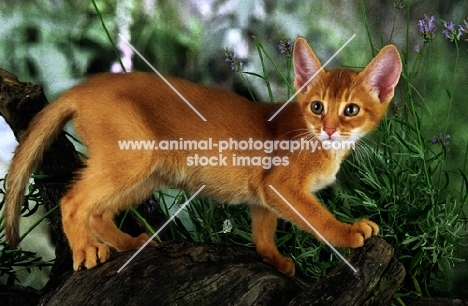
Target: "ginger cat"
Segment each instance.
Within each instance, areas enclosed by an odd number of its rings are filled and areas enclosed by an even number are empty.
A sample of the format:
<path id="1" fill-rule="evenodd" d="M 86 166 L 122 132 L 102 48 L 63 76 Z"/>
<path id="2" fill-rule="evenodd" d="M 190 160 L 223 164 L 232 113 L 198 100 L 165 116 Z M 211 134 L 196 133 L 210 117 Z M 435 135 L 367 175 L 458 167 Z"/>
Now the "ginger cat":
<path id="1" fill-rule="evenodd" d="M 74 269 L 91 268 L 108 260 L 111 248 L 121 251 L 138 248 L 150 238 L 146 233 L 134 238 L 120 231 L 112 220 L 117 213 L 141 202 L 159 188 L 170 187 L 180 188 L 192 193 L 206 185 L 201 194 L 230 203 L 246 203 L 250 205 L 252 221 L 252 237 L 258 253 L 269 263 L 285 274 L 293 276 L 295 269 L 292 259 L 281 255 L 275 245 L 275 233 L 278 217 L 284 218 L 305 230 L 313 233 L 297 214 L 272 190 L 272 186 L 333 245 L 343 248 L 361 247 L 366 239 L 378 233 L 379 227 L 371 221 L 361 220 L 353 224 L 342 223 L 323 207 L 312 193 L 334 182 L 340 164 L 350 151 L 346 148 L 325 149 L 325 141 L 357 140 L 377 126 L 391 100 L 402 69 L 398 50 L 390 45 L 383 48 L 361 73 L 347 69 L 323 70 L 297 95 L 297 102 L 288 104 L 273 120 L 268 121 L 285 103 L 254 103 L 233 93 L 194 84 L 184 80 L 168 78 L 169 82 L 208 120 L 203 120 L 191 109 L 156 75 L 147 73 L 101 74 L 70 90 L 55 102 L 50 104 L 34 118 L 16 150 L 8 175 L 4 221 L 6 236 L 12 248 L 18 246 L 19 220 L 24 191 L 31 173 L 42 157 L 45 150 L 69 120 L 73 119 L 76 131 L 88 149 L 87 166 L 78 173 L 75 181 L 61 200 L 63 227 L 73 253 Z M 321 64 L 304 38 L 298 38 L 294 46 L 295 89 L 299 89 L 321 68 Z M 118 145 L 127 140 L 163 142 L 188 140 L 207 143 L 208 139 L 215 145 L 204 149 L 192 147 L 167 150 L 124 149 Z M 324 149 L 289 149 L 286 144 L 301 140 L 315 142 Z M 250 140 L 251 144 L 276 143 L 272 149 L 240 148 L 240 142 L 246 144 Z M 217 144 L 231 144 L 221 151 Z"/>

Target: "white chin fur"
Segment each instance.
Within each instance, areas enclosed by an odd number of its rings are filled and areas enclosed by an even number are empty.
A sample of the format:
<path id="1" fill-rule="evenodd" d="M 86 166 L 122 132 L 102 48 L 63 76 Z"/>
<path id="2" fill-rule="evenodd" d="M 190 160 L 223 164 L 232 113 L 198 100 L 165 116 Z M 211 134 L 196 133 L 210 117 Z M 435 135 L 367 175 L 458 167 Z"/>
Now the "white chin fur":
<path id="1" fill-rule="evenodd" d="M 322 142 L 325 141 L 348 141 L 355 142 L 360 139 L 362 135 L 359 133 L 351 133 L 350 137 L 345 138 L 338 133 L 336 132 L 331 135 L 331 138 L 325 131 L 321 131 L 320 136 L 319 134 L 317 138 Z"/>
<path id="2" fill-rule="evenodd" d="M 330 136 L 324 131 L 321 131 L 320 135 L 317 137 L 321 142 L 326 141 L 343 141 L 344 139 L 340 134 L 336 132 L 334 133 Z"/>

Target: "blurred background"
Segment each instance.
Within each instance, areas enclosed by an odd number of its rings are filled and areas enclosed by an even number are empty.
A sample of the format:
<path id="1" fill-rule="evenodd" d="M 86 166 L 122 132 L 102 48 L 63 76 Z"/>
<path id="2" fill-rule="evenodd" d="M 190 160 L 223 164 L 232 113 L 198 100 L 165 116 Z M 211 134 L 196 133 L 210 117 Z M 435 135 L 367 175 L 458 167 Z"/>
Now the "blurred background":
<path id="1" fill-rule="evenodd" d="M 422 127 L 428 141 L 442 133 L 450 135 L 447 164 L 450 171 L 466 170 L 466 151 L 468 147 L 468 80 L 468 45 L 465 32 L 456 43 L 448 41 L 442 33 L 444 21 L 453 21 L 458 27 L 468 15 L 468 0 L 403 1 L 369 0 L 329 1 L 307 0 L 185 0 L 181 1 L 147 0 L 95 1 L 101 17 L 91 1 L 23 0 L 3 0 L 0 4 L 0 68 L 17 75 L 21 81 L 42 85 L 50 102 L 61 93 L 93 73 L 121 70 L 111 39 L 118 46 L 118 53 L 129 70 L 152 70 L 119 39 L 119 32 L 161 73 L 180 77 L 202 84 L 227 88 L 241 94 L 248 95 L 242 80 L 225 61 L 225 49 L 229 48 L 243 63 L 243 70 L 261 73 L 261 65 L 253 37 L 257 38 L 280 68 L 285 71 L 287 60 L 279 51 L 277 46 L 283 36 L 293 41 L 299 36 L 305 37 L 323 63 L 353 35 L 357 35 L 331 63 L 329 67 L 345 66 L 358 69 L 363 68 L 378 50 L 384 44 L 395 43 L 408 61 L 415 62 L 423 55 L 413 49 L 416 44 L 430 50 L 430 56 L 421 61 L 428 67 L 419 71 L 414 86 L 420 91 L 419 106 L 425 110 Z M 0 119 L 0 177 L 4 176 L 16 143 L 6 124 Z M 45 225 L 23 243 L 23 247 L 36 251 L 46 259 L 54 259 L 53 248 L 44 246 L 41 231 L 48 231 Z M 424 14 L 435 16 L 437 29 L 432 40 L 427 44 L 418 31 L 418 20 L 424 19 Z M 274 68 L 269 67 L 275 102 L 288 100 L 287 89 L 274 72 Z M 247 77 L 259 100 L 268 101 L 268 94 L 261 79 Z M 25 282 L 41 288 L 41 280 L 33 277 Z M 395 110 L 404 104 L 397 96 L 394 102 Z M 447 129 L 442 129 L 448 115 L 450 119 Z M 457 50 L 459 55 L 456 70 L 455 65 Z M 109 32 L 103 30 L 103 21 Z M 447 103 L 449 94 L 453 103 Z M 461 249 L 461 256 L 468 257 Z"/>

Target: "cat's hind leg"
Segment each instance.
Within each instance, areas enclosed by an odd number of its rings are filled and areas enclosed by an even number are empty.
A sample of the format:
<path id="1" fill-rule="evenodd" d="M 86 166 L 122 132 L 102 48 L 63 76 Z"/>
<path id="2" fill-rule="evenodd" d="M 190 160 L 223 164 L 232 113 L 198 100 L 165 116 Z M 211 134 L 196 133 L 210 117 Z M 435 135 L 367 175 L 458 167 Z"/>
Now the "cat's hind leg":
<path id="1" fill-rule="evenodd" d="M 133 237 L 119 230 L 113 221 L 113 217 L 119 212 L 143 201 L 157 188 L 157 184 L 151 176 L 144 178 L 133 176 L 134 177 L 117 178 L 107 173 L 96 170 L 91 164 L 81 171 L 79 178 L 61 200 L 62 217 L 63 227 L 73 253 L 73 268 L 78 270 L 84 267 L 88 269 L 106 261 L 110 255 L 110 247 L 122 251 L 140 247 L 150 238 L 147 234 L 143 234 L 138 237 Z"/>
<path id="2" fill-rule="evenodd" d="M 67 238 L 73 254 L 73 266 L 74 270 L 79 270 L 83 268 L 91 269 L 100 263 L 106 262 L 110 255 L 110 247 L 98 240 L 96 236 L 90 232 L 88 223 L 89 217 L 89 207 L 92 206 L 92 198 L 93 194 L 88 192 L 83 192 L 88 188 L 85 180 L 78 180 L 66 194 L 62 197 L 61 202 L 62 222 L 64 231 Z"/>
<path id="3" fill-rule="evenodd" d="M 150 196 L 158 186 L 157 179 L 151 176 L 136 183 L 132 186 L 118 192 L 113 193 L 106 201 L 91 211 L 89 218 L 89 227 L 99 240 L 113 247 L 118 251 L 124 251 L 139 248 L 145 244 L 150 238 L 149 234 L 143 233 L 137 237 L 133 237 L 128 234 L 121 231 L 116 225 L 112 218 L 124 208 L 122 203 L 126 203 L 126 208 L 142 202 Z M 152 241 L 148 243 L 154 247 L 156 242 Z"/>

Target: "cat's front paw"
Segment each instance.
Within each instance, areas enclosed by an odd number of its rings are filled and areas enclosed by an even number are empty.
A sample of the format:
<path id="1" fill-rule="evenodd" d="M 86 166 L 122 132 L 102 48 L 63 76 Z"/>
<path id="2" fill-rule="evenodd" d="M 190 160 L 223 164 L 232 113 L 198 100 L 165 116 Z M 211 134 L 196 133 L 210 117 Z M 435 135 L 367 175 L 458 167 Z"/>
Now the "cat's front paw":
<path id="1" fill-rule="evenodd" d="M 349 243 L 351 248 L 363 247 L 364 241 L 372 236 L 377 235 L 379 231 L 379 226 L 375 223 L 366 219 L 353 223 L 350 229 L 349 238 Z"/>
<path id="2" fill-rule="evenodd" d="M 282 273 L 288 276 L 294 276 L 295 272 L 295 265 L 292 259 L 292 258 L 287 257 L 283 257 L 281 261 L 276 264 L 276 268 Z"/>
<path id="3" fill-rule="evenodd" d="M 110 255 L 110 249 L 107 245 L 97 242 L 93 242 L 95 243 L 87 244 L 77 248 L 73 248 L 73 267 L 75 271 L 80 270 L 84 268 L 89 269 L 96 267 L 98 265 L 103 263 L 109 259 Z"/>
<path id="4" fill-rule="evenodd" d="M 286 275 L 290 276 L 294 276 L 295 272 L 295 266 L 293 261 L 291 258 L 280 255 L 279 254 L 275 255 L 271 254 L 271 256 L 262 256 L 264 262 L 268 263 L 277 268 L 278 271 Z"/>

